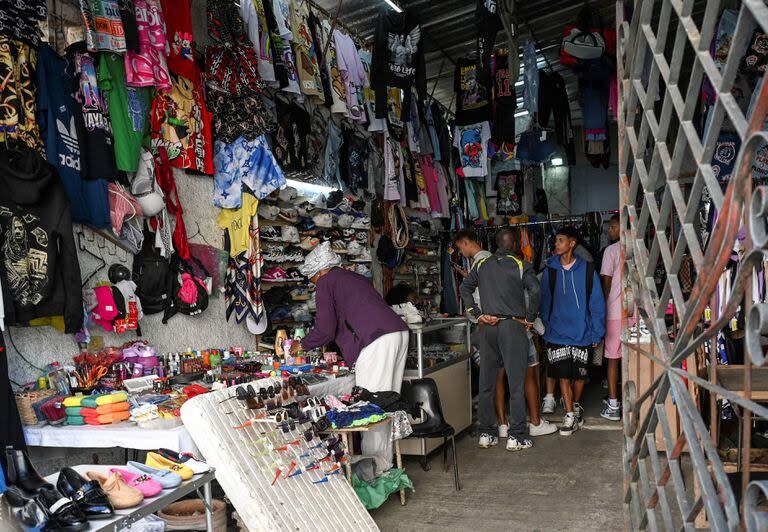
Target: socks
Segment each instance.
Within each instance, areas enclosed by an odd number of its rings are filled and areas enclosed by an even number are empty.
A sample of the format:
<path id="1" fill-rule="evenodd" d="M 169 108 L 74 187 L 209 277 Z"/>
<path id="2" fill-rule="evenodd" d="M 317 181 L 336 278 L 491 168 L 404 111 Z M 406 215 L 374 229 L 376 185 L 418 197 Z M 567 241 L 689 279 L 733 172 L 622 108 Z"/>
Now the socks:
<path id="1" fill-rule="evenodd" d="M 609 406 L 614 409 L 619 407 L 619 402 L 617 399 L 613 399 L 609 398 L 608 401 Z"/>
<path id="2" fill-rule="evenodd" d="M 547 393 L 549 394 L 546 394 L 544 399 L 547 400 L 554 400 L 554 396 L 555 395 Z"/>

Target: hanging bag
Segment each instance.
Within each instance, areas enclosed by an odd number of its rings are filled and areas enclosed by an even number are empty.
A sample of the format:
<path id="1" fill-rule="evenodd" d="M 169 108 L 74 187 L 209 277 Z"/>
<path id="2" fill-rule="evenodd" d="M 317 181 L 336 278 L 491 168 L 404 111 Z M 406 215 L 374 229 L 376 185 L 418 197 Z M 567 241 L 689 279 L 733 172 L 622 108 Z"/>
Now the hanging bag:
<path id="1" fill-rule="evenodd" d="M 193 316 L 201 313 L 208 308 L 209 297 L 209 289 L 211 277 L 207 269 L 198 259 L 191 257 L 199 269 L 204 272 L 204 278 L 197 275 L 189 262 L 181 257 L 178 253 L 174 253 L 171 259 L 170 274 L 168 282 L 168 291 L 169 296 L 162 321 L 164 324 L 177 313 Z"/>
<path id="2" fill-rule="evenodd" d="M 154 236 L 150 231 L 145 219 L 144 224 L 144 239 L 139 253 L 134 256 L 132 276 L 133 280 L 136 284 L 135 294 L 139 298 L 144 314 L 154 314 L 164 311 L 166 306 L 168 280 L 170 273 L 170 266 L 168 260 L 162 256 L 158 248 L 154 246 Z"/>

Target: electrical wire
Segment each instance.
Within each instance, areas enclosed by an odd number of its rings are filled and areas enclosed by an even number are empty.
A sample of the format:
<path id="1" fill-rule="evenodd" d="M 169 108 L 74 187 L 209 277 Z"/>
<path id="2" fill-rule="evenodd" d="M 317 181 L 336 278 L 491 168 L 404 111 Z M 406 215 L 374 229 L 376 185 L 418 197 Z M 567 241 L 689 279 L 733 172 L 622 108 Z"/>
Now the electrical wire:
<path id="1" fill-rule="evenodd" d="M 21 352 L 16 345 L 12 336 L 10 327 L 6 330 L 11 344 L 14 350 L 27 364 L 33 368 L 39 370 L 37 371 L 45 372 L 45 370 L 34 364 L 27 359 Z"/>

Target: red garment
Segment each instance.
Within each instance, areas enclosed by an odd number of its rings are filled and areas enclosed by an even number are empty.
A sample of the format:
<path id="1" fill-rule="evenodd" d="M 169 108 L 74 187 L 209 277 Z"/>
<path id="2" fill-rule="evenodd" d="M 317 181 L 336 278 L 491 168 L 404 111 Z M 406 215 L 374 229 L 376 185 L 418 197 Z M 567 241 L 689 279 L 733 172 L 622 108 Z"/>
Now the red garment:
<path id="1" fill-rule="evenodd" d="M 420 155 L 419 160 L 426 187 L 426 191 L 430 206 L 430 212 L 433 214 L 441 214 L 443 210 L 438 191 L 438 177 L 434 161 L 432 155 Z"/>
<path id="2" fill-rule="evenodd" d="M 156 173 L 156 179 L 165 196 L 167 211 L 172 215 L 176 215 L 176 222 L 173 234 L 173 244 L 176 251 L 182 259 L 188 260 L 190 256 L 188 239 L 185 224 L 183 218 L 183 211 L 176 187 L 175 179 L 164 148 L 158 149 L 158 156 L 155 161 Z"/>
<path id="3" fill-rule="evenodd" d="M 165 15 L 166 31 L 170 51 L 167 62 L 170 71 L 193 81 L 195 85 L 199 85 L 199 72 L 194 64 L 193 39 L 190 4 L 190 0 L 161 0 L 162 11 Z"/>

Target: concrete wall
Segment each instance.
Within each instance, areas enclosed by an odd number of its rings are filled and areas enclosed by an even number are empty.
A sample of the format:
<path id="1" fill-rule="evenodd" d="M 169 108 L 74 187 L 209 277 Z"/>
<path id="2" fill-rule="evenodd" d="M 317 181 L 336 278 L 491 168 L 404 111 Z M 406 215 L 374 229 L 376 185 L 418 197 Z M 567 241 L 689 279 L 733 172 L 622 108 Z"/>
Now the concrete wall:
<path id="1" fill-rule="evenodd" d="M 225 347 L 232 345 L 255 347 L 255 337 L 248 332 L 244 323 L 240 326 L 233 320 L 226 323 L 223 295 L 211 298 L 208 309 L 198 316 L 175 315 L 165 326 L 161 322 L 161 314 L 146 316 L 141 322 L 143 337 L 151 341 L 159 352 L 178 351 L 188 348 Z M 190 176 L 174 169 L 188 234 L 195 235 L 199 223 L 201 235 L 190 240 L 223 248 L 222 233 L 216 224 L 219 209 L 213 206 L 213 181 L 212 177 Z M 40 368 L 53 361 L 71 362 L 72 356 L 78 353 L 78 348 L 72 336 L 61 333 L 51 327 L 18 328 L 12 327 L 6 335 L 10 334 L 17 348 L 31 362 Z M 24 361 L 9 343 L 8 352 L 11 379 L 19 383 L 29 382 L 40 372 Z M 119 345 L 137 337 L 133 332 L 121 335 L 105 333 L 101 327 L 93 326 L 90 334 L 104 336 L 105 345 Z M 83 280 L 94 270 L 98 262 L 83 252 L 78 252 Z M 113 257 L 105 249 L 102 253 L 108 265 L 120 261 L 131 269 L 132 257 L 120 251 Z M 103 269 L 89 282 L 89 286 L 107 280 L 108 267 Z M 94 244 L 93 251 L 100 253 Z"/>
<path id="2" fill-rule="evenodd" d="M 577 215 L 591 211 L 618 210 L 619 201 L 618 168 L 614 165 L 606 169 L 587 166 L 575 166 L 570 169 L 570 190 L 571 214 Z"/>

